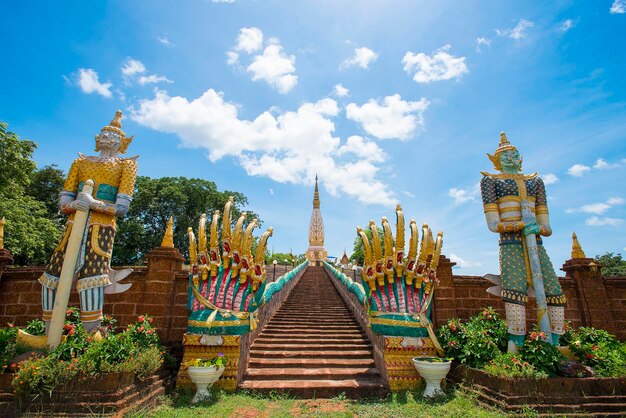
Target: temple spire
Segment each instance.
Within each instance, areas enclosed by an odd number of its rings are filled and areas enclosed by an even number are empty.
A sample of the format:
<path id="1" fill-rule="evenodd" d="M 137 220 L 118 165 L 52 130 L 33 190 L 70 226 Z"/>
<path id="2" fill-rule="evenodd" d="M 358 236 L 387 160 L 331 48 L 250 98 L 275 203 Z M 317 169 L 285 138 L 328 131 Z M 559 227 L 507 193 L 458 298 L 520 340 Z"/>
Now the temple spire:
<path id="1" fill-rule="evenodd" d="M 312 264 L 319 264 L 327 258 L 327 252 L 324 247 L 324 227 L 320 207 L 320 202 L 318 182 L 318 177 L 316 173 L 315 182 L 315 186 L 313 200 L 313 208 L 309 228 L 309 246 L 307 250 L 306 257 Z"/>
<path id="2" fill-rule="evenodd" d="M 320 208 L 320 202 L 318 184 L 318 177 L 316 173 L 315 182 L 315 188 L 313 202 L 313 207 L 316 208 Z"/>

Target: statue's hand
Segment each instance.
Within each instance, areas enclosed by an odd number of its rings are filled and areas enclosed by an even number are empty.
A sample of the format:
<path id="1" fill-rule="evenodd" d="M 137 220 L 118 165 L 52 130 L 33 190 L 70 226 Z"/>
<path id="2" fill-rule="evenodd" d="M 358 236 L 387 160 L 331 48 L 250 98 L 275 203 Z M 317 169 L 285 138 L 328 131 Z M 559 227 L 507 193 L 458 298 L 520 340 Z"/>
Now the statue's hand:
<path id="1" fill-rule="evenodd" d="M 71 202 L 68 206 L 75 211 L 87 211 L 91 208 L 89 202 L 79 198 Z"/>
<path id="2" fill-rule="evenodd" d="M 524 226 L 523 231 L 523 235 L 526 236 L 533 234 L 535 234 L 536 235 L 540 233 L 540 229 L 536 222 L 535 223 L 534 221 Z"/>

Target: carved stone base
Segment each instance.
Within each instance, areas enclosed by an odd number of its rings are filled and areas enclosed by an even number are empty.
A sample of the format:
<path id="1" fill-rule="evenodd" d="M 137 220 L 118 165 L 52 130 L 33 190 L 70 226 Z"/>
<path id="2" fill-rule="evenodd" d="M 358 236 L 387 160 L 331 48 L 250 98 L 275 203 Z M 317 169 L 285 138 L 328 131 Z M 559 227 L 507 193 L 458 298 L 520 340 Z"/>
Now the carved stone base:
<path id="1" fill-rule="evenodd" d="M 239 364 L 240 348 L 240 337 L 228 335 L 203 335 L 186 333 L 183 338 L 183 357 L 176 384 L 177 388 L 195 388 L 188 375 L 186 362 L 197 358 L 207 360 L 216 357 L 222 352 L 229 359 L 222 377 L 212 387 L 216 389 L 222 389 L 231 392 L 235 391 L 237 383 L 237 376 Z"/>
<path id="2" fill-rule="evenodd" d="M 412 361 L 413 358 L 419 356 L 437 356 L 437 352 L 430 338 L 424 337 L 395 337 L 385 336 L 385 344 L 384 357 L 387 369 L 390 391 L 396 391 L 411 390 L 415 389 L 419 386 L 422 379 L 418 374 Z"/>

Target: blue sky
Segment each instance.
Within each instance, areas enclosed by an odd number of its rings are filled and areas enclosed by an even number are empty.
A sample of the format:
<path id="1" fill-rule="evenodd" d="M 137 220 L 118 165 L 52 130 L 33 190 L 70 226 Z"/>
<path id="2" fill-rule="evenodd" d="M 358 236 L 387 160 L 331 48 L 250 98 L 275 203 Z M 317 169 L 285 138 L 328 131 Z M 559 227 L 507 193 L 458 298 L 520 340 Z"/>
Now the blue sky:
<path id="1" fill-rule="evenodd" d="M 0 76 L 0 119 L 9 123 L 9 129 L 40 143 L 35 158 L 40 166 L 55 163 L 67 171 L 76 152 L 93 153 L 93 138 L 119 108 L 125 112 L 124 130 L 135 137 L 128 154 L 140 154 L 140 175 L 199 177 L 215 181 L 220 189 L 239 190 L 249 197 L 249 206 L 275 231 L 269 245 L 277 251 L 305 252 L 315 172 L 319 176 L 328 254 L 340 256 L 345 247 L 350 254 L 356 227 L 385 216 L 394 219 L 395 202 L 401 202 L 406 217 L 444 231 L 444 253 L 457 261 L 459 274 L 482 274 L 498 271 L 497 236 L 487 231 L 477 187 L 482 171 L 494 171 L 485 153 L 495 151 L 502 129 L 524 157 L 524 172 L 540 172 L 547 184 L 553 235 L 544 242 L 557 270 L 568 257 L 574 229 L 587 255 L 626 251 L 626 1 L 620 0 L 532 2 L 370 1 L 188 1 L 175 2 L 149 1 L 84 3 L 14 2 L 4 7 L 0 41 L 4 59 Z"/>

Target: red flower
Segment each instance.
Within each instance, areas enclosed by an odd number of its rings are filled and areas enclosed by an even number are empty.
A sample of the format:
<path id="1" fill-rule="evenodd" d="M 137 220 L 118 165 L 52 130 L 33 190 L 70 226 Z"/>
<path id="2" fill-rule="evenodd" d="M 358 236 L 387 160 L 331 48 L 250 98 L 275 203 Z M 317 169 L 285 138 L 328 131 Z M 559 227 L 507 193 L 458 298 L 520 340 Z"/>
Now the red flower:
<path id="1" fill-rule="evenodd" d="M 596 357 L 592 354 L 587 354 L 584 356 L 588 359 L 593 359 Z"/>
<path id="2" fill-rule="evenodd" d="M 138 317 L 138 322 L 144 322 L 145 318 L 142 314 L 141 316 Z"/>
<path id="3" fill-rule="evenodd" d="M 138 328 L 138 332 L 140 332 L 140 333 L 144 331 L 144 327 L 142 326 Z"/>
<path id="4" fill-rule="evenodd" d="M 594 351 L 595 351 L 599 349 L 600 348 L 596 345 L 595 345 L 590 348 Z"/>
<path id="5" fill-rule="evenodd" d="M 150 318 L 149 316 L 148 321 L 150 324 L 152 323 L 154 319 L 151 317 Z"/>
<path id="6" fill-rule="evenodd" d="M 74 312 L 70 309 L 69 308 L 66 312 L 66 315 L 72 315 L 73 313 Z"/>

